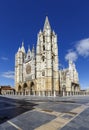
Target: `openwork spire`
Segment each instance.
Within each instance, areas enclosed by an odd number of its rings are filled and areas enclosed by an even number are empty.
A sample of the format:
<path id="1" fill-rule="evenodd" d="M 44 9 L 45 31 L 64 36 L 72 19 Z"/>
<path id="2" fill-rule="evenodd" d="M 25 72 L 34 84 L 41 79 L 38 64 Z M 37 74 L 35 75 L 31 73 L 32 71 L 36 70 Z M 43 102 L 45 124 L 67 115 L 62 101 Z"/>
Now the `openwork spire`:
<path id="1" fill-rule="evenodd" d="M 48 29 L 51 30 L 51 28 L 47 15 L 45 21 L 43 31 L 48 30 Z"/>

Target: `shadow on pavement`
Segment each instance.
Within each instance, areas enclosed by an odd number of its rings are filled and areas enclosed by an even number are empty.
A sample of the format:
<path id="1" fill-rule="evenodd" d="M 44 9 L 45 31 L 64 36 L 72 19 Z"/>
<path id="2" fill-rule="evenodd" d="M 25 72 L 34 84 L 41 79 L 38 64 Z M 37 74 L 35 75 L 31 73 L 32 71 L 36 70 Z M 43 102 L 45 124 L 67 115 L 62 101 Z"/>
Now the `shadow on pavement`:
<path id="1" fill-rule="evenodd" d="M 26 100 L 22 99 L 12 99 L 5 97 L 0 97 L 0 124 L 8 120 L 10 120 L 10 119 L 15 117 L 27 111 L 35 109 L 34 108 L 34 106 L 39 105 L 31 102 L 27 102 Z"/>

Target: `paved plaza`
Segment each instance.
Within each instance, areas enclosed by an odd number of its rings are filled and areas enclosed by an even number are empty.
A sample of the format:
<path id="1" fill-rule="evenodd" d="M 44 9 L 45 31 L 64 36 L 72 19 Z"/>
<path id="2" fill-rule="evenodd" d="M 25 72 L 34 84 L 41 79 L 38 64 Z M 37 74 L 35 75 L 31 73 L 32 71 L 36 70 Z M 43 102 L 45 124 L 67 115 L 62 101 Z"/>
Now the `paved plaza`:
<path id="1" fill-rule="evenodd" d="M 39 130 L 89 130 L 89 96 L 79 96 L 61 97 L 44 97 L 26 96 L 0 96 L 0 130 L 34 130 L 32 129 Z"/>

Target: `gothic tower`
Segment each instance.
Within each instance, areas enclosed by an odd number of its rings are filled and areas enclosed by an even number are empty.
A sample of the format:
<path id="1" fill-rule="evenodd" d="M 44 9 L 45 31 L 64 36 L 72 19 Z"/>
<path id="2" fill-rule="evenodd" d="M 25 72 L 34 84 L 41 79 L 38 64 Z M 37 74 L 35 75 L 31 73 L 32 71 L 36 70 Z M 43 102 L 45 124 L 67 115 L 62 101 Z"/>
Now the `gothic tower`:
<path id="1" fill-rule="evenodd" d="M 47 95 L 49 96 L 54 95 L 59 93 L 59 82 L 58 65 L 58 51 L 57 40 L 57 36 L 54 31 L 51 30 L 51 27 L 49 22 L 48 17 L 46 17 L 44 25 L 43 31 L 39 30 L 41 31 L 38 33 L 37 45 L 36 50 L 36 75 L 37 85 L 37 89 L 39 93 L 39 95 Z"/>
<path id="2" fill-rule="evenodd" d="M 25 51 L 24 44 L 22 41 L 22 47 L 21 48 L 19 47 L 18 51 L 15 56 L 15 85 L 16 87 L 18 83 L 23 82 L 23 64 L 25 57 Z M 17 90 L 18 90 L 17 86 L 16 89 Z"/>

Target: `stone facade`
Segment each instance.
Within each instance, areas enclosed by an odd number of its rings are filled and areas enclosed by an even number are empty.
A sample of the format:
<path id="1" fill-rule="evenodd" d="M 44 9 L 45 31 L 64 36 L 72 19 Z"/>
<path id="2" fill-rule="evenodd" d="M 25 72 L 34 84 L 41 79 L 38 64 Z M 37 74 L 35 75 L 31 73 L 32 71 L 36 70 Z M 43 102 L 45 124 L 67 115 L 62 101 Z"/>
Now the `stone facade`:
<path id="1" fill-rule="evenodd" d="M 69 68 L 67 69 L 61 70 L 59 71 L 58 65 L 59 67 L 58 60 L 58 53 L 57 36 L 54 31 L 52 31 L 48 18 L 49 17 L 46 17 L 43 29 L 42 31 L 40 30 L 37 37 L 36 53 L 34 47 L 32 48 L 32 52 L 29 47 L 27 53 L 26 52 L 24 47 L 24 43 L 22 41 L 22 47 L 18 49 L 18 51 L 15 56 L 15 86 L 16 92 L 20 93 L 19 94 L 33 95 L 54 96 L 58 95 L 62 93 L 62 95 L 77 94 L 80 90 L 79 82 L 78 77 L 78 73 L 76 69 L 75 64 L 71 61 L 69 61 Z"/>
<path id="2" fill-rule="evenodd" d="M 78 73 L 76 69 L 75 64 L 74 65 L 73 61 L 69 60 L 69 67 L 66 69 L 61 70 L 59 71 L 60 79 L 60 88 L 63 95 L 78 95 L 80 91 L 80 87 L 79 82 Z"/>
<path id="3" fill-rule="evenodd" d="M 57 40 L 57 36 L 54 31 L 51 30 L 51 27 L 49 21 L 47 16 L 45 22 L 44 26 L 43 31 L 40 30 L 38 34 L 37 41 L 36 52 L 36 56 L 35 54 L 35 50 L 33 46 L 32 52 L 29 47 L 27 53 L 25 52 L 24 43 L 22 43 L 22 47 L 18 49 L 18 51 L 15 56 L 15 83 L 16 91 L 19 92 L 23 92 L 23 94 L 40 95 L 45 95 L 49 96 L 54 95 L 58 95 L 60 90 L 59 89 L 59 78 L 58 61 L 58 51 Z"/>

